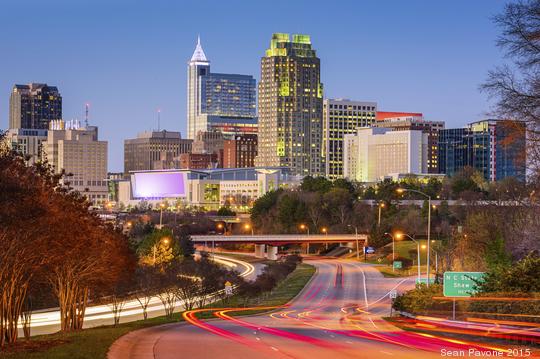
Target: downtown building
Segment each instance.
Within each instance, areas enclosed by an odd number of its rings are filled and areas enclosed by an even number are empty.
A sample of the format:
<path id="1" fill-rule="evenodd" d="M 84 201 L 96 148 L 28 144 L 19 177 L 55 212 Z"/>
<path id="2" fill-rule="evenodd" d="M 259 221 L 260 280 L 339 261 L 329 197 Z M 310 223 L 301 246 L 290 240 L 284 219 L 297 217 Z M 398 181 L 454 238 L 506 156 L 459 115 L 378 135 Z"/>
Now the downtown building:
<path id="1" fill-rule="evenodd" d="M 57 88 L 46 84 L 35 83 L 31 83 L 27 85 L 15 85 L 12 90 L 9 103 L 9 129 L 41 129 L 48 130 L 50 121 L 62 119 L 62 98 Z"/>
<path id="2" fill-rule="evenodd" d="M 418 130 L 428 134 L 428 143 L 427 147 L 428 151 L 427 164 L 427 173 L 435 174 L 439 173 L 438 156 L 438 141 L 439 131 L 444 129 L 445 125 L 444 121 L 425 121 L 422 113 L 388 112 L 379 111 L 377 114 L 377 119 L 372 126 L 389 128 L 395 131 L 401 131 Z"/>
<path id="3" fill-rule="evenodd" d="M 47 139 L 47 129 L 30 129 L 16 128 L 7 130 L 5 134 L 4 141 L 10 149 L 15 151 L 27 158 L 26 162 L 30 165 L 40 161 L 42 157 L 43 144 Z"/>
<path id="4" fill-rule="evenodd" d="M 358 129 L 356 134 L 348 134 L 344 136 L 344 177 L 350 180 L 366 183 L 377 182 L 386 178 L 400 179 L 404 176 L 415 175 L 426 176 L 428 152 L 427 150 L 428 134 L 418 130 L 394 131 L 388 128 L 367 127 Z"/>
<path id="5" fill-rule="evenodd" d="M 526 178 L 526 123 L 519 121 L 513 121 L 488 119 L 471 123 L 466 128 L 446 129 L 439 131 L 439 172 L 452 176 L 466 167 L 471 167 L 480 172 L 487 181 L 497 181 L 508 177 L 512 177 L 524 182 Z"/>
<path id="6" fill-rule="evenodd" d="M 73 189 L 79 192 L 95 205 L 102 204 L 108 200 L 107 168 L 107 158 L 108 142 L 98 140 L 98 128 L 94 126 L 81 127 L 78 121 L 70 121 L 56 120 L 51 121 L 47 135 L 47 140 L 43 142 L 43 156 L 54 168 L 55 173 L 64 172 L 71 175 L 63 179 L 65 185 L 69 184 Z"/>
<path id="7" fill-rule="evenodd" d="M 226 135 L 249 133 L 257 133 L 256 100 L 256 81 L 252 76 L 246 75 L 215 73 L 210 72 L 210 62 L 206 57 L 199 39 L 196 48 L 188 64 L 187 79 L 187 123 L 188 131 L 187 138 L 195 139 L 198 132 L 219 131 Z"/>
<path id="8" fill-rule="evenodd" d="M 344 136 L 348 134 L 355 134 L 358 127 L 370 127 L 375 122 L 377 111 L 377 102 L 371 102 L 353 101 L 345 99 L 325 99 L 323 102 L 323 142 L 322 155 L 325 159 L 325 172 L 326 178 L 333 180 L 343 178 Z"/>
<path id="9" fill-rule="evenodd" d="M 161 131 L 148 131 L 140 133 L 133 139 L 126 139 L 124 142 L 124 172 L 126 176 L 132 171 L 139 171 L 161 169 L 177 168 L 178 158 L 180 154 L 191 152 L 193 140 L 182 138 L 180 132 L 175 132 L 163 130 Z"/>
<path id="10" fill-rule="evenodd" d="M 258 151 L 258 136 L 253 134 L 249 135 L 236 135 L 233 139 L 224 141 L 223 158 L 223 168 L 238 168 L 255 167 L 255 161 Z"/>
<path id="11" fill-rule="evenodd" d="M 259 122 L 258 155 L 255 164 L 260 167 L 284 167 L 290 169 L 292 175 L 306 176 L 308 175 L 317 176 L 325 174 L 324 159 L 322 154 L 323 142 L 323 87 L 320 77 L 320 59 L 316 56 L 316 52 L 312 47 L 310 36 L 294 34 L 291 39 L 290 34 L 274 33 L 270 45 L 261 61 L 261 77 L 259 85 L 259 97 L 258 108 Z"/>

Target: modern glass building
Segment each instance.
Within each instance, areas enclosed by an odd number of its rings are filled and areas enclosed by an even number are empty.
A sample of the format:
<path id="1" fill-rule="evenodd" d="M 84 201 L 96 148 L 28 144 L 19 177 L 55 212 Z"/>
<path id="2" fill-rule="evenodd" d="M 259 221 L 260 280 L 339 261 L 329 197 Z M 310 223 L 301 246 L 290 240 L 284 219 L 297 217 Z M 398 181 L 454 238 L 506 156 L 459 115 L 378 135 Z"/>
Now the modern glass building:
<path id="1" fill-rule="evenodd" d="M 362 102 L 343 99 L 325 99 L 323 103 L 323 144 L 322 155 L 325 159 L 325 172 L 327 179 L 334 180 L 343 177 L 344 134 L 355 134 L 358 127 L 370 127 L 375 121 L 377 110 L 377 104 L 374 102 Z"/>
<path id="2" fill-rule="evenodd" d="M 325 174 L 324 159 L 322 154 L 323 142 L 323 87 L 320 77 L 320 59 L 316 56 L 316 52 L 312 47 L 310 36 L 294 34 L 291 39 L 290 34 L 274 33 L 270 45 L 261 61 L 261 77 L 259 85 L 259 148 L 256 162 L 258 166 L 274 166 L 290 168 L 292 174 L 304 176 L 309 175 L 321 175 Z"/>
<path id="3" fill-rule="evenodd" d="M 247 75 L 210 73 L 210 63 L 207 59 L 199 39 L 192 57 L 188 64 L 188 102 L 188 138 L 194 139 L 199 131 L 223 130 L 231 134 L 250 132 L 256 132 L 257 119 L 256 114 L 256 80 L 251 76 Z M 224 123 L 229 124 L 224 127 Z"/>
<path id="4" fill-rule="evenodd" d="M 451 176 L 468 165 L 481 173 L 487 181 L 496 181 L 509 177 L 513 177 L 521 181 L 526 181 L 526 124 L 520 121 L 510 121 L 489 119 L 472 123 L 465 128 L 457 129 L 447 129 L 439 131 L 439 172 Z"/>
<path id="5" fill-rule="evenodd" d="M 15 85 L 12 90 L 10 98 L 9 128 L 14 129 L 22 128 L 27 129 L 43 129 L 48 130 L 50 121 L 62 119 L 62 98 L 57 88 L 46 84 L 31 83 L 27 85 Z"/>

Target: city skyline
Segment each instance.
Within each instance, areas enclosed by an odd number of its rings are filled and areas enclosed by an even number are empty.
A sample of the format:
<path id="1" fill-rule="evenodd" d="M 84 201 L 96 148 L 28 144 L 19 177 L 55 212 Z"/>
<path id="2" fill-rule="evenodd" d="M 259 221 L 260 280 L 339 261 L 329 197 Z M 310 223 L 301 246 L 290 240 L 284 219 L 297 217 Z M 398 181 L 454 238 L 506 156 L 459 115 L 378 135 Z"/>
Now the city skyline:
<path id="1" fill-rule="evenodd" d="M 267 9 L 268 20 L 257 19 L 248 14 L 258 13 L 261 5 L 251 4 L 239 7 L 205 3 L 199 5 L 205 15 L 190 16 L 197 9 L 194 4 L 176 4 L 161 1 L 156 5 L 144 4 L 134 8 L 125 8 L 126 2 L 118 2 L 105 8 L 105 2 L 93 2 L 91 6 L 55 1 L 45 6 L 38 2 L 26 4 L 6 4 L 0 19 L 1 39 L 9 56 L 0 60 L 4 68 L 14 69 L 0 73 L 0 128 L 8 127 L 9 94 L 14 84 L 41 82 L 57 87 L 62 94 L 64 119 L 84 118 L 84 103 L 90 103 L 90 124 L 99 126 L 102 138 L 110 142 L 109 171 L 122 171 L 123 140 L 143 131 L 157 128 L 157 109 L 161 108 L 161 128 L 182 133 L 186 139 L 186 64 L 192 54 L 199 32 L 207 56 L 211 59 L 216 72 L 248 74 L 260 80 L 259 62 L 267 46 L 268 37 L 274 32 L 305 33 L 311 35 L 321 59 L 321 78 L 325 86 L 325 98 L 348 98 L 359 101 L 377 101 L 380 110 L 422 112 L 427 120 L 444 120 L 448 127 L 459 127 L 484 117 L 489 108 L 486 95 L 478 93 L 478 86 L 485 78 L 489 69 L 502 62 L 499 50 L 495 46 L 497 29 L 489 19 L 502 8 L 503 1 L 485 1 L 474 3 L 433 4 L 419 1 L 406 4 L 345 3 L 336 4 L 334 14 L 327 14 L 323 8 L 307 7 L 303 3 L 289 4 L 285 13 L 280 5 Z M 19 31 L 18 39 L 7 37 L 8 29 L 15 26 L 14 18 L 5 15 L 24 10 L 29 24 Z M 48 28 L 47 41 L 28 48 L 22 46 L 37 28 Z M 319 26 L 327 16 L 337 16 L 343 19 L 331 27 Z M 200 16 L 215 22 L 212 27 L 201 25 Z M 40 49 L 49 55 L 38 59 L 40 66 L 34 65 Z M 450 30 L 456 15 L 460 18 L 459 28 Z M 352 14 L 369 14 L 359 23 Z M 57 20 L 53 24 L 46 15 L 53 11 Z M 420 21 L 411 21 L 410 15 L 423 14 Z M 306 14 L 301 17 L 294 16 L 301 10 Z M 143 21 L 147 26 L 137 27 Z"/>

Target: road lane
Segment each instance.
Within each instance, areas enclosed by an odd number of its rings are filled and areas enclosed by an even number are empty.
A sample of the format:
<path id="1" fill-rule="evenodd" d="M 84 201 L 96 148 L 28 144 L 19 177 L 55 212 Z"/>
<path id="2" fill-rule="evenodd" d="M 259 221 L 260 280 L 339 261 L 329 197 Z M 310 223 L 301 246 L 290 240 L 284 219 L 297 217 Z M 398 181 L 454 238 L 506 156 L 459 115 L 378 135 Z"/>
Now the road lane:
<path id="1" fill-rule="evenodd" d="M 164 330 L 148 331 L 146 335 L 154 336 L 152 354 L 143 358 L 174 358 L 181 352 L 182 356 L 189 357 L 222 358 L 227 357 L 264 358 L 377 358 L 382 357 L 411 358 L 440 358 L 440 349 L 468 349 L 471 345 L 403 331 L 384 321 L 381 317 L 389 314 L 390 306 L 389 291 L 393 289 L 404 290 L 414 286 L 414 279 L 386 278 L 372 266 L 345 260 L 321 260 L 308 261 L 318 268 L 315 276 L 297 298 L 285 308 L 266 314 L 234 318 L 234 309 L 213 310 L 216 320 L 198 320 L 195 312 L 189 312 L 184 316 L 189 323 L 173 325 Z M 133 354 L 145 352 L 148 345 L 136 341 L 126 351 Z M 131 358 L 116 350 L 111 350 L 111 359 Z M 138 336 L 135 331 L 132 336 Z"/>

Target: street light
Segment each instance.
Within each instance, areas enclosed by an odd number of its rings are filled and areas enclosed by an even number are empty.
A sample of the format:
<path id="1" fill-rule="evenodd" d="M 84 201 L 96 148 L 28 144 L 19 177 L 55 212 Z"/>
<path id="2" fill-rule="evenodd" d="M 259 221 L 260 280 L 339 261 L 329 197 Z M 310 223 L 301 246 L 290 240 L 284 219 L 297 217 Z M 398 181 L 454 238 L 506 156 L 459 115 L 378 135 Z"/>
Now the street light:
<path id="1" fill-rule="evenodd" d="M 166 238 L 161 238 L 159 241 L 154 244 L 152 248 L 153 248 L 153 266 L 155 266 L 156 262 L 156 256 L 157 246 L 161 243 L 168 245 L 170 241 L 169 238 L 165 237 Z"/>
<path id="2" fill-rule="evenodd" d="M 418 275 L 418 279 L 419 281 L 421 277 L 420 260 L 420 249 L 421 247 L 424 248 L 427 246 L 423 245 L 420 247 L 419 241 L 418 243 L 414 238 L 409 235 L 405 233 L 397 233 L 396 236 L 398 236 L 398 239 L 402 237 L 403 236 L 405 236 L 412 240 L 413 242 L 417 244 L 417 265 Z"/>
<path id="3" fill-rule="evenodd" d="M 300 227 L 301 230 L 306 230 L 307 232 L 308 237 L 310 234 L 309 226 L 305 225 L 306 224 L 301 224 Z"/>
<path id="4" fill-rule="evenodd" d="M 308 226 L 304 224 L 300 224 L 300 226 L 299 226 L 301 230 L 307 230 L 307 235 L 309 236 L 310 233 L 309 226 Z M 310 255 L 309 254 L 309 242 L 307 242 L 306 245 L 306 254 Z"/>
<path id="5" fill-rule="evenodd" d="M 430 243 L 431 221 L 431 208 L 432 210 L 431 201 L 431 196 L 423 192 L 417 190 L 411 189 L 400 188 L 396 189 L 397 193 L 401 194 L 407 191 L 408 192 L 414 192 L 426 197 L 428 200 L 428 214 L 427 237 L 427 268 L 426 272 L 427 280 L 427 285 L 429 288 L 430 268 Z"/>
<path id="6" fill-rule="evenodd" d="M 395 239 L 393 234 L 386 232 L 383 234 L 390 236 L 392 239 L 392 269 L 393 273 L 395 271 L 394 267 L 395 253 Z"/>
<path id="7" fill-rule="evenodd" d="M 380 228 L 381 218 L 381 209 L 385 207 L 385 203 L 384 202 L 380 202 L 382 203 L 379 203 L 378 208 L 378 225 Z"/>
<path id="8" fill-rule="evenodd" d="M 321 230 L 321 232 L 325 234 L 326 235 L 328 235 L 328 231 L 326 227 L 322 227 Z"/>
<path id="9" fill-rule="evenodd" d="M 160 220 L 159 229 L 162 229 L 162 225 L 163 209 L 165 208 L 165 204 L 164 203 L 160 203 Z"/>
<path id="10" fill-rule="evenodd" d="M 254 231 L 252 226 L 249 224 L 247 222 L 244 226 L 244 228 L 247 232 L 248 231 L 251 229 L 251 235 L 254 235 Z"/>
<path id="11" fill-rule="evenodd" d="M 353 226 L 349 224 L 348 227 L 354 227 L 355 231 L 356 249 L 356 255 L 358 261 L 359 259 L 359 249 L 358 232 L 358 228 L 357 226 Z M 367 244 L 367 242 L 364 246 L 364 258 L 366 262 L 367 260 L 367 256 L 365 248 Z"/>

